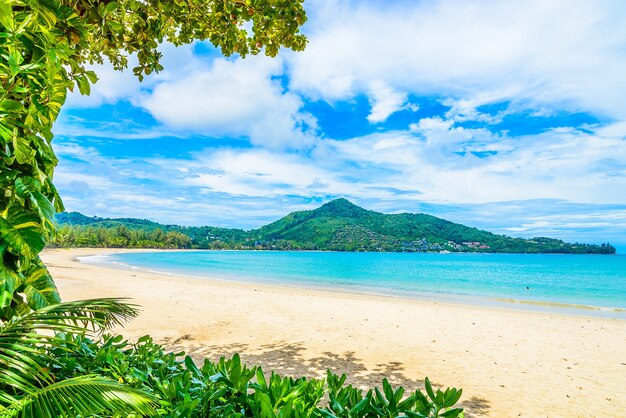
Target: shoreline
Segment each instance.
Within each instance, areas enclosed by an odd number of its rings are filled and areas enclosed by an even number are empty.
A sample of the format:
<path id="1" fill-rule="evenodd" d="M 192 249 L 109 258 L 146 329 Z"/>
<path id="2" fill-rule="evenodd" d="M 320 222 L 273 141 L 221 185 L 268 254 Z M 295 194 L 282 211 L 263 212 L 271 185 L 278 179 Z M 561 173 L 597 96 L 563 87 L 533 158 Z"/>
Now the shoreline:
<path id="1" fill-rule="evenodd" d="M 626 343 L 626 320 L 555 314 L 516 309 L 504 309 L 379 296 L 352 294 L 250 283 L 197 279 L 99 266 L 72 261 L 75 257 L 129 251 L 122 250 L 83 249 L 69 250 L 45 250 L 42 257 L 49 267 L 64 300 L 104 297 L 130 297 L 142 307 L 142 314 L 121 332 L 132 340 L 148 333 L 172 351 L 187 351 L 196 361 L 206 357 L 214 359 L 239 352 L 245 362 L 262 365 L 265 371 L 276 370 L 279 374 L 321 376 L 327 367 L 338 373 L 348 373 L 350 381 L 359 386 L 379 385 L 383 377 L 409 388 L 421 387 L 421 379 L 427 376 L 439 386 L 463 387 L 462 405 L 470 416 L 626 416 L 626 359 L 622 348 Z"/>
<path id="2" fill-rule="evenodd" d="M 576 316 L 626 320 L 626 308 L 609 306 L 603 306 L 528 299 L 518 299 L 510 297 L 488 296 L 479 296 L 468 294 L 451 293 L 403 292 L 399 290 L 384 291 L 380 288 L 349 285 L 330 285 L 283 281 L 269 282 L 251 277 L 218 277 L 181 272 L 163 271 L 105 260 L 99 261 L 88 260 L 92 258 L 105 258 L 110 255 L 124 253 L 160 252 L 215 251 L 195 249 L 191 250 L 169 249 L 123 249 L 87 249 L 100 252 L 95 254 L 76 257 L 76 261 L 103 267 L 183 278 L 231 283 L 242 283 L 288 289 L 299 289 L 305 291 L 317 291 L 335 293 L 346 295 L 357 295 L 440 303 L 456 305 L 484 307 L 498 309 L 545 313 L 557 315 Z M 241 251 L 239 250 L 214 250 L 218 251 Z M 258 251 L 273 252 L 268 250 L 251 250 Z M 558 254 L 567 256 L 572 254 Z"/>

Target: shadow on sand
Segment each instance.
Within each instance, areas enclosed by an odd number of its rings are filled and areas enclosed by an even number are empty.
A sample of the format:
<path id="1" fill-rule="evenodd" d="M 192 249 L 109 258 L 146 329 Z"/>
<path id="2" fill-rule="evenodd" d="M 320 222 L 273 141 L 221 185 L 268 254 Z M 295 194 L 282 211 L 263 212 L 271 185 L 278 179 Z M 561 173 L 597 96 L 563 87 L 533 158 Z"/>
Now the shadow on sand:
<path id="1" fill-rule="evenodd" d="M 326 352 L 321 356 L 313 358 L 303 357 L 305 347 L 301 344 L 280 343 L 261 346 L 261 350 L 255 349 L 255 353 L 247 353 L 250 349 L 249 345 L 243 344 L 198 346 L 188 334 L 179 338 L 165 341 L 165 346 L 174 351 L 184 351 L 194 359 L 200 366 L 205 358 L 215 361 L 223 356 L 227 358 L 232 357 L 235 353 L 239 353 L 243 361 L 248 364 L 260 365 L 265 371 L 272 370 L 281 375 L 288 375 L 296 377 L 303 376 L 319 378 L 324 376 L 327 369 L 337 374 L 345 373 L 348 377 L 347 382 L 361 388 L 369 388 L 381 385 L 383 379 L 387 378 L 393 386 L 402 385 L 408 391 L 419 389 L 424 389 L 423 380 L 411 379 L 404 374 L 404 367 L 402 363 L 398 362 L 377 365 L 371 370 L 367 369 L 360 359 L 356 357 L 354 352 L 346 352 L 342 354 Z M 461 402 L 460 406 L 464 408 L 466 417 L 483 416 L 489 412 L 489 402 L 485 399 L 474 396 Z M 443 386 L 434 382 L 434 386 Z"/>

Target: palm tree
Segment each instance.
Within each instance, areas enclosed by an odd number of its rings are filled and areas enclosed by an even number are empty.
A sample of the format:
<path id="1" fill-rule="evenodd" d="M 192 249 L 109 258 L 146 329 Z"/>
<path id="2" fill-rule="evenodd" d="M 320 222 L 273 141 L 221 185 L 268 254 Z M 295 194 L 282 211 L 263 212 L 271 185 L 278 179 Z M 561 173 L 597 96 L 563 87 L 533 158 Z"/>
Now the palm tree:
<path id="1" fill-rule="evenodd" d="M 19 417 L 52 417 L 85 415 L 108 413 L 155 415 L 154 400 L 147 394 L 102 377 L 89 375 L 57 380 L 48 368 L 56 362 L 51 353 L 52 349 L 72 349 L 55 334 L 60 333 L 92 336 L 137 316 L 138 308 L 116 299 L 95 299 L 52 305 L 0 323 L 0 418 Z"/>

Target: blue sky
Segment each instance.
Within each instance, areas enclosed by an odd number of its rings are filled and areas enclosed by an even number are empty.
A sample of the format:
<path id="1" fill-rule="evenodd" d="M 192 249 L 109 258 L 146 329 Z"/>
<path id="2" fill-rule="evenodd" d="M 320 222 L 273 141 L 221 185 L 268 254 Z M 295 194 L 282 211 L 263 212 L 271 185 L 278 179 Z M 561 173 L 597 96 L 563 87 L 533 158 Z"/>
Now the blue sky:
<path id="1" fill-rule="evenodd" d="M 311 42 L 302 54 L 284 50 L 278 58 L 254 57 L 225 59 L 207 43 L 178 47 L 163 45 L 165 71 L 139 83 L 130 72 L 115 72 L 108 65 L 94 67 L 100 78 L 89 97 L 71 94 L 55 127 L 54 148 L 61 160 L 55 178 L 68 210 L 106 217 L 139 217 L 169 223 L 252 228 L 276 219 L 293 210 L 309 209 L 335 197 L 345 197 L 366 208 L 387 212 L 424 212 L 499 233 L 517 236 L 553 236 L 571 241 L 612 242 L 626 252 L 626 24 L 626 8 L 621 2 L 517 1 L 365 2 L 305 1 L 310 18 L 304 29 Z"/>

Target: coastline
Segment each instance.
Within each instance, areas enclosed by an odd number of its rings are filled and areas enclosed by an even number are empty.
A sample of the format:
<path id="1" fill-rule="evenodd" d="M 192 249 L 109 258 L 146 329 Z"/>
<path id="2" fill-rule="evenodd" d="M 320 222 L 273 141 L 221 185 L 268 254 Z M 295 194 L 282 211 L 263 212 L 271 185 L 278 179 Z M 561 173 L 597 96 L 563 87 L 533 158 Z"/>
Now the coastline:
<path id="1" fill-rule="evenodd" d="M 574 315 L 588 317 L 597 317 L 626 320 L 626 308 L 620 307 L 566 302 L 554 300 L 526 299 L 504 296 L 481 296 L 470 294 L 454 293 L 448 292 L 434 293 L 350 284 L 336 284 L 280 280 L 270 281 L 252 276 L 243 276 L 236 274 L 226 276 L 222 275 L 210 276 L 193 272 L 177 271 L 166 271 L 155 268 L 128 264 L 111 260 L 108 255 L 121 253 L 162 252 L 200 252 L 217 250 L 144 249 L 101 249 L 107 254 L 86 255 L 77 257 L 78 261 L 98 266 L 149 273 L 202 280 L 220 281 L 228 283 L 244 283 L 281 288 L 328 292 L 349 295 L 357 295 L 453 304 L 458 305 L 481 306 L 492 308 L 541 312 L 551 314 Z M 245 252 L 249 250 L 218 250 L 228 252 Z M 272 253 L 268 250 L 250 250 L 255 252 Z M 493 253 L 481 253 L 481 255 L 488 255 Z M 321 251 L 303 251 L 316 253 Z M 571 254 L 559 254 L 567 257 Z"/>
<path id="2" fill-rule="evenodd" d="M 468 415 L 515 416 L 609 416 L 626 414 L 626 364 L 621 348 L 626 342 L 626 321 L 620 320 L 471 305 L 287 286 L 186 277 L 74 262 L 76 257 L 134 251 L 94 249 L 45 250 L 42 257 L 48 265 L 65 300 L 110 296 L 130 297 L 144 309 L 141 316 L 126 327 L 123 334 L 132 339 L 148 333 L 173 350 L 186 350 L 197 359 L 241 352 L 243 359 L 283 373 L 316 375 L 326 367 L 350 374 L 354 382 L 367 385 L 378 384 L 384 375 L 393 382 L 415 387 L 427 375 L 439 385 L 462 387 Z"/>

